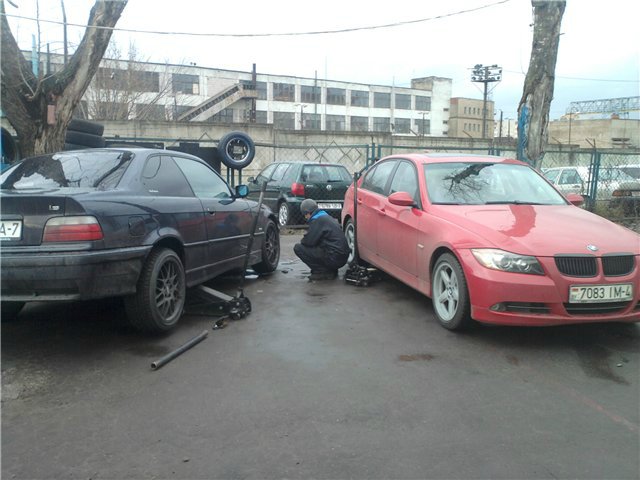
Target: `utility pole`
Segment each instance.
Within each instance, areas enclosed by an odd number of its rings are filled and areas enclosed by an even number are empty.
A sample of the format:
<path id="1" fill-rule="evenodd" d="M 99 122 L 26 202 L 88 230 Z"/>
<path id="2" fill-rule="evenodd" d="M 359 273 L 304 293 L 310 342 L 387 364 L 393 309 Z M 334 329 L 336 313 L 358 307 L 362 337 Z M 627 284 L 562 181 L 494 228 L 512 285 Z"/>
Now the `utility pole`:
<path id="1" fill-rule="evenodd" d="M 481 64 L 477 64 L 473 67 L 471 81 L 477 83 L 484 83 L 483 108 L 482 134 L 482 138 L 485 139 L 486 135 L 487 108 L 486 108 L 488 92 L 488 83 L 497 82 L 501 81 L 502 72 L 502 68 L 495 64 L 490 66 L 484 66 Z"/>
<path id="2" fill-rule="evenodd" d="M 63 44 L 64 52 L 64 64 L 66 65 L 68 60 L 68 56 L 67 33 L 67 21 L 66 12 L 64 4 L 64 0 L 61 0 L 61 6 L 63 17 L 63 40 L 64 46 Z"/>

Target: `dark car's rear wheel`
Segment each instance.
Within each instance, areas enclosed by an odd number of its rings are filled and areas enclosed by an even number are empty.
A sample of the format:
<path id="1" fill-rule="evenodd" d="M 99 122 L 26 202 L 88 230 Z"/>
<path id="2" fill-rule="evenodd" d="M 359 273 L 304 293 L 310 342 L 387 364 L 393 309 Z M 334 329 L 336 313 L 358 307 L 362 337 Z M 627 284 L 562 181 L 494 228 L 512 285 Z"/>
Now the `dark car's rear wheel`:
<path id="1" fill-rule="evenodd" d="M 290 221 L 291 217 L 291 210 L 288 203 L 283 201 L 278 208 L 278 222 L 281 227 L 288 225 Z"/>
<path id="2" fill-rule="evenodd" d="M 263 274 L 275 271 L 279 263 L 280 251 L 280 242 L 278 229 L 273 221 L 268 221 L 265 231 L 265 236 L 262 248 L 262 262 L 252 266 L 256 272 Z"/>
<path id="3" fill-rule="evenodd" d="M 184 269 L 181 260 L 173 250 L 167 249 L 158 249 L 151 252 L 145 264 L 139 280 L 136 293 L 125 298 L 125 306 L 129 322 L 137 329 L 153 333 L 159 333 L 167 331 L 174 327 L 182 315 L 185 303 L 186 290 Z"/>
<path id="4" fill-rule="evenodd" d="M 25 304 L 24 302 L 1 301 L 0 304 L 0 317 L 3 322 L 9 322 L 15 320 L 21 310 Z"/>
<path id="5" fill-rule="evenodd" d="M 446 253 L 439 257 L 434 267 L 432 278 L 432 299 L 435 313 L 440 324 L 450 330 L 463 330 L 468 328 L 473 324 L 470 315 L 470 303 L 466 281 L 462 268 L 458 261 L 452 254 Z"/>

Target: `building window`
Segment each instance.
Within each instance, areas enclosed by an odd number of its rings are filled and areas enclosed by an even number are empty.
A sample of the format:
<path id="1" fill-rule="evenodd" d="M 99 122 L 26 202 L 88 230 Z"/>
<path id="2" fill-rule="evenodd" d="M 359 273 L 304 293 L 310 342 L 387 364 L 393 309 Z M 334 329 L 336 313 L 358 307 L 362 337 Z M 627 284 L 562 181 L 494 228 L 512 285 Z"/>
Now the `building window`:
<path id="1" fill-rule="evenodd" d="M 350 119 L 351 124 L 350 127 L 352 131 L 364 132 L 368 131 L 368 117 L 360 116 L 351 116 Z"/>
<path id="2" fill-rule="evenodd" d="M 415 125 L 416 129 L 420 135 L 429 135 L 430 133 L 430 120 L 428 119 L 418 119 L 420 120 L 415 120 Z"/>
<path id="3" fill-rule="evenodd" d="M 390 119 L 387 117 L 374 117 L 373 122 L 373 130 L 376 131 L 385 132 L 389 132 L 390 130 Z"/>
<path id="4" fill-rule="evenodd" d="M 274 127 L 280 129 L 291 129 L 291 130 L 295 129 L 295 116 L 293 112 L 274 112 Z"/>
<path id="5" fill-rule="evenodd" d="M 416 96 L 415 99 L 416 106 L 416 110 L 425 111 L 430 111 L 431 109 L 431 99 L 430 97 L 422 96 Z"/>
<path id="6" fill-rule="evenodd" d="M 321 103 L 321 92 L 320 87 L 315 86 L 311 86 L 301 85 L 301 102 L 308 103 Z"/>
<path id="7" fill-rule="evenodd" d="M 257 98 L 259 100 L 267 100 L 267 83 L 265 82 L 256 82 L 256 86 Z"/>
<path id="8" fill-rule="evenodd" d="M 233 109 L 231 108 L 227 108 L 213 115 L 210 119 L 210 121 L 214 122 L 229 123 L 233 123 Z"/>
<path id="9" fill-rule="evenodd" d="M 166 120 L 165 107 L 164 105 L 152 104 L 135 104 L 136 119 L 143 120 L 158 120 L 162 121 Z"/>
<path id="10" fill-rule="evenodd" d="M 394 133 L 398 133 L 405 134 L 411 133 L 410 130 L 410 119 L 397 118 L 395 119 L 394 128 Z"/>
<path id="11" fill-rule="evenodd" d="M 346 105 L 346 93 L 345 89 L 335 88 L 327 88 L 327 99 L 326 103 L 334 105 Z"/>
<path id="12" fill-rule="evenodd" d="M 256 123 L 264 124 L 268 124 L 268 120 L 267 111 L 256 110 Z"/>
<path id="13" fill-rule="evenodd" d="M 197 75 L 185 74 L 177 74 L 173 73 L 172 76 L 173 93 L 181 93 L 199 95 L 199 78 Z"/>
<path id="14" fill-rule="evenodd" d="M 395 94 L 395 108 L 399 109 L 410 110 L 411 108 L 411 96 L 407 94 Z"/>
<path id="15" fill-rule="evenodd" d="M 283 83 L 273 83 L 273 101 L 280 101 L 293 102 L 295 99 L 295 85 L 291 84 Z"/>
<path id="16" fill-rule="evenodd" d="M 345 117 L 340 115 L 326 115 L 326 130 L 337 131 L 345 131 Z"/>
<path id="17" fill-rule="evenodd" d="M 369 105 L 369 92 L 365 91 L 351 90 L 351 106 L 368 107 Z"/>
<path id="18" fill-rule="evenodd" d="M 374 108 L 390 108 L 390 93 L 388 93 L 374 92 Z"/>
<path id="19" fill-rule="evenodd" d="M 313 130 L 321 130 L 321 114 L 311 114 L 313 113 L 306 114 L 306 112 L 303 116 L 304 120 L 304 129 Z"/>

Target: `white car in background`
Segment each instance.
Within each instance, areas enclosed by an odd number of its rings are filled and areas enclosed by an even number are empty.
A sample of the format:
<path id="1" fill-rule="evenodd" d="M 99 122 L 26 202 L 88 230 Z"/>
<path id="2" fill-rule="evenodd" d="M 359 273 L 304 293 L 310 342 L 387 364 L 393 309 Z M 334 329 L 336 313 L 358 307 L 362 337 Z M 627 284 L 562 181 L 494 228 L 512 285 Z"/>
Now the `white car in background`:
<path id="1" fill-rule="evenodd" d="M 575 193 L 585 197 L 589 197 L 591 189 L 590 178 L 590 171 L 589 167 L 583 166 L 565 166 L 561 167 L 544 168 L 542 172 L 545 177 L 563 194 Z M 598 172 L 596 196 L 596 201 L 609 201 L 619 196 L 619 192 L 637 191 L 640 187 L 640 180 L 635 178 L 627 173 L 620 167 L 605 166 L 600 168 Z"/>

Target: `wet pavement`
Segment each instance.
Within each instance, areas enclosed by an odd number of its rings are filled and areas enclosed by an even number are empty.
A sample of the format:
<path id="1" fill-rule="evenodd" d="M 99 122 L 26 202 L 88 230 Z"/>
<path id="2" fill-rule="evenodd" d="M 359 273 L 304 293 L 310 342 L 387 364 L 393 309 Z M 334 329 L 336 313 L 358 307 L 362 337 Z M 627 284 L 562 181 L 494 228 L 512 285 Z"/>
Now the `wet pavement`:
<path id="1" fill-rule="evenodd" d="M 283 252 L 278 272 L 268 277 L 247 279 L 245 292 L 254 307 L 250 315 L 215 331 L 213 317 L 187 315 L 170 335 L 151 338 L 130 330 L 122 320 L 124 311 L 118 301 L 29 305 L 16 322 L 2 325 L 2 479 L 62 478 L 257 478 L 536 478 L 638 478 L 640 470 L 640 325 L 589 325 L 554 328 L 480 328 L 468 334 L 451 333 L 437 325 L 429 299 L 387 277 L 366 288 L 346 285 L 342 279 L 308 283 L 305 266 L 296 260 L 291 250 L 301 233 L 282 236 Z M 156 371 L 150 364 L 207 329 L 208 338 Z M 209 285 L 233 296 L 237 281 L 228 278 Z"/>

